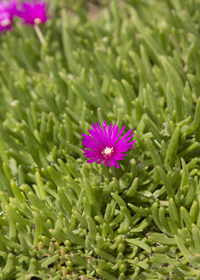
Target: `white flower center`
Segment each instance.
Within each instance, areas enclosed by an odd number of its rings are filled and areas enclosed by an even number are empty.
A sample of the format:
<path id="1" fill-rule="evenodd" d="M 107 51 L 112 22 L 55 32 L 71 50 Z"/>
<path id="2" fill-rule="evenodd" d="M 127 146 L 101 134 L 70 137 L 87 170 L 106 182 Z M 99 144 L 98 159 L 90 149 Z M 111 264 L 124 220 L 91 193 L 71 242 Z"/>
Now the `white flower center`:
<path id="1" fill-rule="evenodd" d="M 10 19 L 6 18 L 0 22 L 1 26 L 5 27 L 10 25 L 11 23 Z"/>
<path id="2" fill-rule="evenodd" d="M 41 23 L 41 19 L 39 18 L 35 18 L 34 21 L 35 24 L 37 25 Z"/>
<path id="3" fill-rule="evenodd" d="M 102 154 L 108 155 L 112 153 L 113 149 L 113 148 L 106 147 L 102 152 Z"/>

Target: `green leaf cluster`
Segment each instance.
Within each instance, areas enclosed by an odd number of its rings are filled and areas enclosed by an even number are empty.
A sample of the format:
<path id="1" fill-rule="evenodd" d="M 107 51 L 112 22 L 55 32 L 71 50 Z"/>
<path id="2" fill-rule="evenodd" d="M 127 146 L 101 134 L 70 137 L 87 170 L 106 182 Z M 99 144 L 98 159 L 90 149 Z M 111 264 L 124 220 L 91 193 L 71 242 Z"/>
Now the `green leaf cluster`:
<path id="1" fill-rule="evenodd" d="M 50 0 L 49 5 L 51 17 L 41 29 L 47 43 L 42 47 L 31 26 L 22 26 L 19 20 L 15 29 L 2 35 L 0 53 L 0 182 L 0 279 L 5 280 L 51 279 L 56 280 L 101 279 L 110 280 L 147 279 L 200 279 L 200 143 L 200 38 L 200 2 L 195 0 L 153 1 L 144 0 L 104 1 L 99 5 L 86 1 L 64 1 Z M 135 146 L 120 164 L 120 171 L 110 170 L 103 165 L 87 164 L 82 151 L 82 133 L 88 134 L 91 123 L 104 121 L 135 130 Z"/>

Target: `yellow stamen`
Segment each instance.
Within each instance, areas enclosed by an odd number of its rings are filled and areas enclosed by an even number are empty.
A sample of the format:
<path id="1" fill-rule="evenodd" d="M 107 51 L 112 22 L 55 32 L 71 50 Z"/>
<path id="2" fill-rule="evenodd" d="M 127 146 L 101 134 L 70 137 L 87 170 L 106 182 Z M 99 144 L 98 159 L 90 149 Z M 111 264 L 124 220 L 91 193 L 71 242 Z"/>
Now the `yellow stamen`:
<path id="1" fill-rule="evenodd" d="M 41 19 L 39 18 L 35 18 L 34 21 L 35 24 L 37 25 L 41 23 Z"/>
<path id="2" fill-rule="evenodd" d="M 113 148 L 106 147 L 102 152 L 102 154 L 108 155 L 112 153 L 113 149 Z"/>
<path id="3" fill-rule="evenodd" d="M 5 27 L 10 25 L 11 23 L 11 21 L 7 18 L 5 19 L 0 22 L 1 26 Z"/>

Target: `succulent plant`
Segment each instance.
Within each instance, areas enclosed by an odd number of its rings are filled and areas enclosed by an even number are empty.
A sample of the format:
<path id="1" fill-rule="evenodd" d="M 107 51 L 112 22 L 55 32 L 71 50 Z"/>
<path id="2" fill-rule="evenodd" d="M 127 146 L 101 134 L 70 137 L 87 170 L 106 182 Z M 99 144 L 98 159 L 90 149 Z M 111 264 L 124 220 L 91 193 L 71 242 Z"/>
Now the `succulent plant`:
<path id="1" fill-rule="evenodd" d="M 42 28 L 46 44 L 40 44 L 32 28 L 21 25 L 20 20 L 16 19 L 13 31 L 2 34 L 0 53 L 1 62 L 0 69 L 0 261 L 0 280 L 50 279 L 54 280 L 103 279 L 107 280 L 150 279 L 200 279 L 200 198 L 199 168 L 200 130 L 200 106 L 199 1 L 147 1 L 115 1 L 99 3 L 97 17 L 92 17 L 86 1 L 56 1 L 48 1 L 51 17 Z M 87 135 L 92 123 L 104 123 L 125 127 L 124 133 L 134 130 L 134 148 L 127 151 L 127 156 L 120 160 L 118 169 L 93 162 L 88 164 L 83 153 L 82 134 Z"/>

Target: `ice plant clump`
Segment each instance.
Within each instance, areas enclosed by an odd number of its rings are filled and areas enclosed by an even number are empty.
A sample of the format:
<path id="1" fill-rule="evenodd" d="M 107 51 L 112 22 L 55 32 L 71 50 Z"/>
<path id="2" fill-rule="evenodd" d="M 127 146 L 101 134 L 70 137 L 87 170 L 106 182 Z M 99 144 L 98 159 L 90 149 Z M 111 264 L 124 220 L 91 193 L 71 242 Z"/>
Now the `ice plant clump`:
<path id="1" fill-rule="evenodd" d="M 22 2 L 21 6 L 21 10 L 18 10 L 17 15 L 23 19 L 24 20 L 23 24 L 38 25 L 38 24 L 46 22 L 49 17 L 47 14 L 47 3 L 43 1 L 37 0 L 29 0 L 25 2 Z"/>
<path id="2" fill-rule="evenodd" d="M 5 29 L 11 30 L 11 23 L 12 25 L 13 18 L 16 13 L 16 6 L 17 2 L 16 0 L 12 0 L 8 1 L 5 0 L 0 2 L 0 32 L 4 32 Z"/>
<path id="3" fill-rule="evenodd" d="M 105 120 L 103 123 L 103 130 L 97 122 L 95 126 L 92 122 L 92 128 L 94 129 L 88 130 L 91 135 L 82 134 L 84 138 L 82 143 L 87 149 L 83 149 L 85 157 L 90 159 L 86 161 L 89 163 L 97 161 L 98 164 L 104 162 L 105 166 L 109 165 L 109 167 L 114 166 L 117 168 L 119 168 L 118 160 L 123 160 L 126 155 L 128 155 L 123 153 L 134 147 L 133 145 L 135 141 L 130 141 L 134 134 L 135 133 L 131 134 L 132 130 L 133 129 L 129 130 L 121 139 L 120 137 L 124 130 L 125 126 L 118 132 L 118 127 L 115 123 L 112 127 L 112 124 L 109 125 L 109 128 L 107 128 L 107 124 Z"/>

